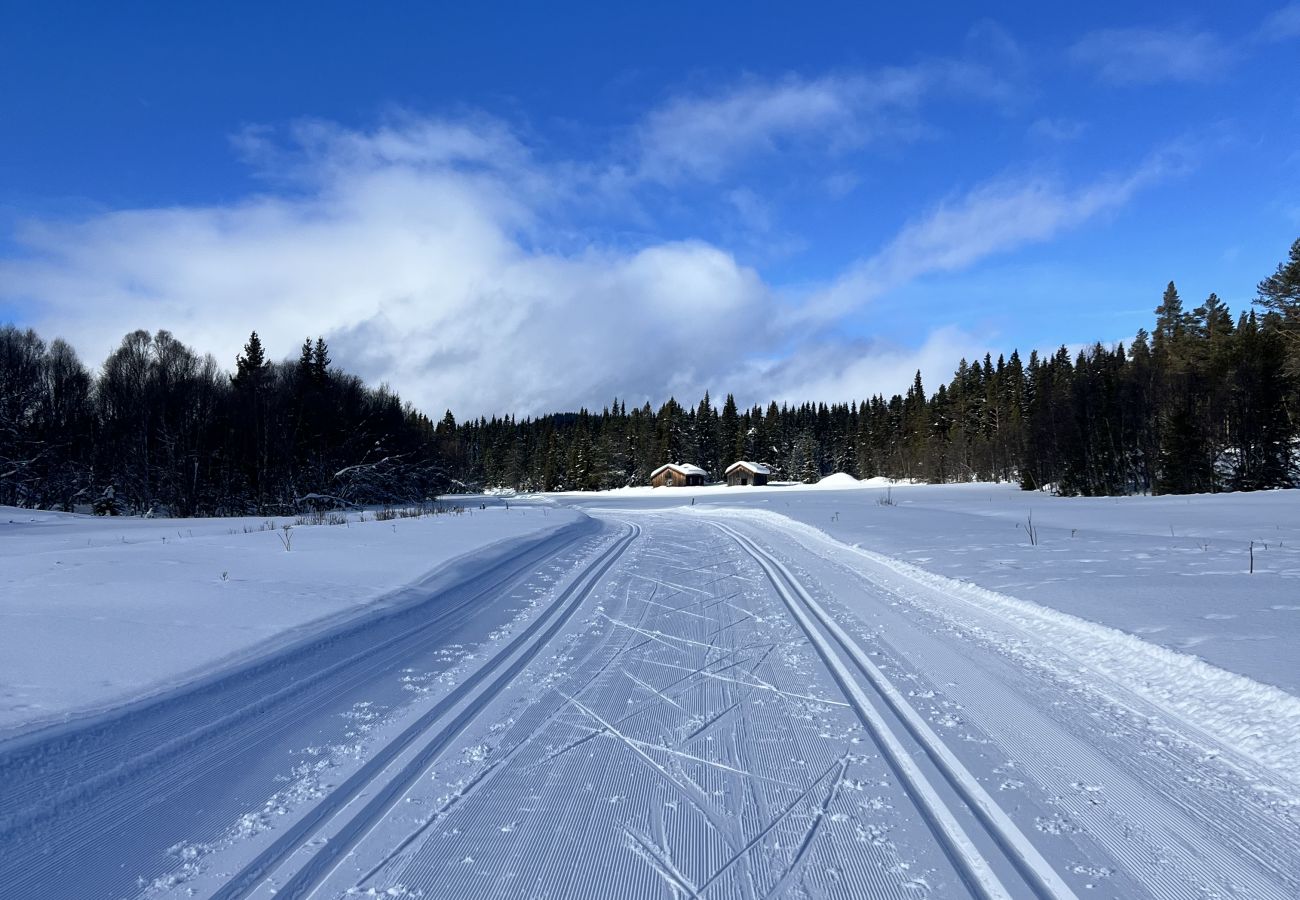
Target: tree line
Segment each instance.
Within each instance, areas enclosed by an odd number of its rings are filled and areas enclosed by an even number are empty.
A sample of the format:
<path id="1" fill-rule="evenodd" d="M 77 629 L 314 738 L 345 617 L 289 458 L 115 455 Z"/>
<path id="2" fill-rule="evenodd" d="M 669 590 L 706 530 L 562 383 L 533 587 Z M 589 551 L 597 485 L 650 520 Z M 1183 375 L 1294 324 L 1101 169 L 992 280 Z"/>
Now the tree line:
<path id="1" fill-rule="evenodd" d="M 65 510 L 91 505 L 98 513 L 163 513 L 182 516 L 288 512 L 314 504 L 382 503 L 424 498 L 447 486 L 446 474 L 438 468 L 437 432 L 430 420 L 383 387 L 375 389 L 332 366 L 325 340 L 304 341 L 297 361 L 270 362 L 255 331 L 229 374 L 209 355 L 201 356 L 167 332 L 132 331 L 93 376 L 65 341 L 45 342 L 34 330 L 0 326 L 0 504 Z"/>
<path id="2" fill-rule="evenodd" d="M 410 502 L 461 489 L 590 490 L 647 484 L 652 471 L 665 462 L 695 462 L 719 479 L 730 462 L 746 458 L 770 465 L 775 478 L 811 482 L 834 472 L 935 482 L 1000 480 L 1068 495 L 1258 490 L 1296 485 L 1300 420 L 1300 245 L 1299 239 L 1274 274 L 1261 282 L 1254 308 L 1234 315 L 1215 294 L 1189 310 L 1171 281 L 1155 311 L 1155 321 L 1127 344 L 966 361 L 931 393 L 918 372 L 906 392 L 854 402 L 740 407 L 729 393 L 718 406 L 709 394 L 689 408 L 672 398 L 656 409 L 616 400 L 602 410 L 518 418 L 508 415 L 457 422 L 450 410 L 436 423 L 383 387 L 372 388 L 332 365 L 325 340 L 305 341 L 296 360 L 272 363 L 254 332 L 229 374 L 210 356 L 200 356 L 165 331 L 130 333 L 93 376 L 64 341 L 44 342 L 34 331 L 0 326 L 0 504 L 67 509 L 90 503 L 102 512 L 163 510 L 175 515 L 216 515 L 291 511 L 308 504 Z"/>
<path id="3" fill-rule="evenodd" d="M 1215 294 L 1189 310 L 1171 281 L 1156 309 L 1152 331 L 1141 330 L 1127 346 L 1094 345 L 1073 354 L 1064 347 L 1052 354 L 961 360 L 950 380 L 928 393 L 919 371 L 905 393 L 847 403 L 741 407 L 729 393 L 718 408 L 708 394 L 690 408 L 671 398 L 656 410 L 648 404 L 631 408 L 617 399 L 599 412 L 584 411 L 522 419 L 494 417 L 456 424 L 449 412 L 440 426 L 454 436 L 449 463 L 466 483 L 532 490 L 589 490 L 648 484 L 650 472 L 665 462 L 695 462 L 720 480 L 728 463 L 744 459 L 767 463 L 777 479 L 813 482 L 833 472 L 937 482 L 999 480 L 1068 495 L 1207 492 L 1285 487 L 1297 484 L 1297 441 L 1300 430 L 1300 246 L 1298 239 L 1276 273 L 1260 283 L 1256 305 L 1235 317 Z"/>

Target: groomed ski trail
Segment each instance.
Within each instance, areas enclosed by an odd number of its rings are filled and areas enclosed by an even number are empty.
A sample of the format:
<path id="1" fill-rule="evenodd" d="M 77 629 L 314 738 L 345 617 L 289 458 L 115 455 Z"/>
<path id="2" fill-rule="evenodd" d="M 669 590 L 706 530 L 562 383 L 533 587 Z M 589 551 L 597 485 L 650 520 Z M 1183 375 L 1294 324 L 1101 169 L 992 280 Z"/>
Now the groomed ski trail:
<path id="1" fill-rule="evenodd" d="M 733 539 L 760 565 L 866 725 L 932 823 L 937 837 L 944 842 L 974 892 L 986 900 L 1005 900 L 1024 895 L 1023 890 L 1014 893 L 1005 886 L 967 834 L 958 817 L 917 764 L 907 743 L 914 743 L 925 754 L 1024 878 L 1025 886 L 1040 900 L 1079 900 L 1019 828 L 854 641 L 816 601 L 782 563 L 736 530 L 718 522 L 713 525 Z M 849 667 L 855 667 L 875 691 L 885 709 L 868 697 Z M 885 710 L 896 719 L 892 724 L 886 717 Z"/>
<path id="2" fill-rule="evenodd" d="M 337 864 L 339 858 L 360 840 L 467 725 L 526 667 L 577 611 L 600 580 L 642 532 L 634 523 L 623 537 L 591 563 L 578 579 L 504 648 L 398 736 L 378 750 L 361 769 L 328 794 L 326 798 L 212 895 L 214 900 L 233 900 L 258 895 L 259 887 L 275 897 L 296 898 L 307 897 Z M 359 799 L 366 798 L 360 809 L 349 809 Z M 293 859 L 305 854 L 306 860 Z"/>

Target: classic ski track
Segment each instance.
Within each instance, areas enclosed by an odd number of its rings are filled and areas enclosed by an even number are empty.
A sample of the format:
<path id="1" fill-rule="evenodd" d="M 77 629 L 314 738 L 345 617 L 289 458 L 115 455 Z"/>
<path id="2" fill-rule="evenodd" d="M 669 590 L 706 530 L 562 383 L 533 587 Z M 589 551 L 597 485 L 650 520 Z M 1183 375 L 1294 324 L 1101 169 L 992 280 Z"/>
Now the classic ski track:
<path id="1" fill-rule="evenodd" d="M 322 648 L 351 640 L 382 623 L 402 622 L 426 603 L 402 604 L 305 638 L 266 657 L 214 675 L 201 682 L 79 722 L 55 726 L 15 738 L 0 749 L 0 842 L 8 841 L 11 851 L 0 857 L 0 876 L 8 889 L 27 893 L 48 889 L 58 866 L 78 866 L 77 847 L 94 848 L 105 831 L 128 829 L 162 793 L 171 793 L 199 778 L 254 735 L 258 741 L 273 737 L 303 718 L 328 707 L 338 693 L 348 691 L 404 659 L 432 634 L 464 623 L 474 615 L 477 602 L 536 571 L 538 565 L 570 551 L 592 535 L 588 529 L 560 532 L 496 559 L 486 579 L 476 576 L 451 586 L 471 586 L 445 608 L 435 605 L 423 620 L 318 669 L 290 678 L 288 686 L 268 691 L 268 684 L 283 685 L 285 667 L 301 666 Z M 144 777 L 163 765 L 177 769 L 161 791 L 156 778 Z M 170 869 L 166 866 L 137 873 L 147 880 Z M 49 842 L 40 836 L 57 825 L 58 841 Z M 288 704 L 294 716 L 274 715 Z M 18 852 L 23 841 L 32 851 Z"/>
<path id="2" fill-rule="evenodd" d="M 643 874 L 621 869 L 622 892 L 605 896 L 661 896 L 654 884 L 677 896 L 732 896 L 754 900 L 770 895 L 771 886 L 804 878 L 803 868 L 825 828 L 824 810 L 841 795 L 833 786 L 841 779 L 825 780 L 845 766 L 848 755 L 839 752 L 820 777 L 804 787 L 759 769 L 747 770 L 731 765 L 744 756 L 736 745 L 717 760 L 683 752 L 689 743 L 739 705 L 724 698 L 734 689 L 747 696 L 754 692 L 754 684 L 729 684 L 717 709 L 721 714 L 676 741 L 628 733 L 621 725 L 657 709 L 683 711 L 679 703 L 687 693 L 705 690 L 714 682 L 704 675 L 708 669 L 761 666 L 777 645 L 767 641 L 745 642 L 733 647 L 717 646 L 693 640 L 657 642 L 645 637 L 656 617 L 677 612 L 694 622 L 702 618 L 686 608 L 664 611 L 664 605 L 653 601 L 661 594 L 651 593 L 649 597 L 634 597 L 636 606 L 604 617 L 598 610 L 592 614 L 592 622 L 602 627 L 598 643 L 606 649 L 585 654 L 592 664 L 603 659 L 597 671 L 589 675 L 585 664 L 577 664 L 571 673 L 578 683 L 565 688 L 558 684 L 547 689 L 556 699 L 522 698 L 529 708 L 551 707 L 553 702 L 584 720 L 566 722 L 566 729 L 580 728 L 582 735 L 560 747 L 542 749 L 543 757 L 515 769 L 514 777 L 556 764 L 574 749 L 597 739 L 609 740 L 638 761 L 638 766 L 627 772 L 626 793 L 640 794 L 636 782 L 657 781 L 675 798 L 673 802 L 691 810 L 695 831 L 712 834 L 715 841 L 710 864 L 702 871 L 687 871 L 675 857 L 669 841 L 670 834 L 679 845 L 685 839 L 681 822 L 669 828 L 663 807 L 640 825 L 625 821 L 612 824 L 611 835 L 623 838 L 622 846 L 646 866 Z M 669 682 L 649 691 L 627 678 L 622 670 L 636 649 L 648 646 L 683 652 L 709 651 L 705 665 L 685 668 Z M 359 879 L 325 881 L 331 897 L 349 885 L 352 892 L 360 891 L 366 885 L 382 894 L 388 884 L 409 884 L 411 859 L 417 868 L 441 865 L 436 854 L 420 864 L 421 848 L 412 846 L 410 831 L 402 842 L 412 849 L 404 862 L 391 852 L 378 866 L 373 866 Z M 532 871 L 527 894 L 519 883 L 507 894 L 487 889 L 490 896 L 533 896 L 534 891 L 551 897 L 590 896 L 590 886 L 581 886 L 572 879 L 581 866 L 547 866 Z M 511 759 L 541 735 L 557 736 L 551 727 L 556 718 L 553 711 L 544 713 L 540 721 L 529 723 L 519 740 L 499 748 L 503 753 L 470 778 L 472 791 L 491 790 L 490 784 L 512 768 Z M 705 795 L 705 783 L 687 773 L 683 765 L 703 768 L 743 782 L 745 794 L 755 803 L 757 814 L 721 801 L 712 791 Z M 753 852 L 766 835 L 778 828 L 789 829 L 795 814 L 810 817 L 795 839 L 802 849 L 792 858 L 776 862 Z M 491 857 L 498 868 L 513 869 L 512 860 L 553 855 L 543 849 L 550 833 L 539 846 L 522 843 Z M 771 815 L 758 784 L 771 784 L 783 791 L 799 790 L 792 801 L 782 799 Z M 604 854 L 617 851 L 618 847 L 599 842 L 584 849 L 584 858 L 603 867 L 611 862 Z M 433 896 L 460 897 L 479 896 L 435 880 L 423 882 L 427 892 L 436 885 L 444 892 Z M 617 766 L 618 754 L 600 754 L 595 769 L 581 777 L 595 779 L 610 766 Z M 582 696 L 588 686 L 598 681 L 595 703 L 608 706 L 611 697 L 615 701 L 609 713 L 601 714 Z M 574 807 L 566 813 L 559 802 L 549 813 L 550 821 L 561 822 L 569 815 L 584 816 Z M 786 622 L 794 635 L 797 630 L 784 614 L 778 598 L 771 596 L 771 613 Z M 727 743 L 753 746 L 753 737 L 742 738 L 739 730 L 726 736 Z M 693 608 L 697 610 L 716 599 L 700 595 Z M 759 827 L 755 835 L 742 826 L 742 818 Z M 792 756 L 803 756 L 797 745 L 787 745 Z M 639 656 L 635 664 L 645 665 L 654 661 Z M 620 628 L 615 624 L 619 619 L 635 628 Z M 495 808 L 489 798 L 478 809 Z M 809 647 L 808 662 L 819 666 Z M 499 822 L 492 825 L 492 833 L 514 828 L 498 828 Z M 561 859 L 573 859 L 554 846 Z M 479 816 L 461 806 L 462 815 Z M 747 724 L 742 718 L 735 726 L 743 730 Z M 716 542 L 732 543 L 718 534 Z M 767 584 L 760 578 L 752 582 L 755 586 Z M 611 695 L 600 692 L 614 685 Z M 660 580 L 656 585 L 672 590 Z M 438 818 L 445 803 L 433 815 Z M 737 559 L 746 558 L 736 549 Z M 581 646 L 591 645 L 590 637 Z M 378 880 L 369 880 L 384 871 Z M 796 812 L 807 806 L 807 812 Z"/>
<path id="3" fill-rule="evenodd" d="M 1208 836 L 1210 848 L 1229 848 L 1248 866 L 1235 868 L 1230 881 L 1205 881 L 1207 895 L 1214 890 L 1238 890 L 1245 896 L 1296 896 L 1297 871 L 1294 841 L 1278 840 L 1275 835 L 1296 834 L 1296 819 L 1286 811 L 1294 806 L 1294 793 L 1285 776 L 1245 755 L 1172 710 L 1142 696 L 1063 646 L 1051 645 L 1054 663 L 1042 660 L 1042 638 L 1015 616 L 1002 616 L 956 591 L 943 594 L 944 604 L 958 603 L 970 617 L 952 619 L 908 591 L 913 589 L 923 596 L 941 590 L 942 576 L 929 577 L 909 564 L 819 535 L 795 531 L 787 534 L 795 543 L 816 554 L 805 540 L 822 542 L 886 570 L 886 575 L 837 561 L 841 569 L 864 584 L 898 598 L 966 635 L 967 639 L 1042 672 L 1058 683 L 1062 673 L 1086 673 L 1090 682 L 1082 688 L 1096 698 L 1094 710 L 1106 710 L 1108 726 L 1129 734 L 1134 728 L 1155 730 L 1149 736 L 1133 735 L 1152 760 L 1133 755 L 1133 747 L 1098 739 L 1095 730 L 1081 728 L 1078 716 L 1057 717 L 1050 708 L 1047 716 L 1068 733 L 1086 742 L 1107 762 L 1119 767 L 1179 816 Z M 1120 865 L 1142 861 L 1143 854 L 1167 850 L 1129 837 L 1145 834 L 1141 819 L 1123 824 L 1123 837 L 1102 844 Z M 1187 792 L 1188 753 L 1214 758 L 1223 766 L 1215 778 L 1230 778 L 1214 791 Z M 1084 760 L 1076 760 L 1078 778 L 1099 783 L 1108 779 Z M 1171 896 L 1167 886 L 1145 885 L 1159 896 Z M 1255 828 L 1234 827 L 1233 822 L 1253 821 Z M 1168 836 L 1163 839 L 1186 849 L 1179 837 Z M 1030 773 L 1037 771 L 1028 759 L 1020 760 Z M 1067 691 L 1081 688 L 1071 680 L 1063 684 Z M 1024 657 L 1021 645 L 1039 648 Z M 1129 803 L 1141 804 L 1141 793 L 1130 796 Z M 779 524 L 764 523 L 786 537 Z M 882 647 L 892 647 L 888 639 L 877 636 Z M 1009 642 L 997 639 L 1000 633 L 1016 638 Z M 1142 724 L 1135 727 L 1128 718 L 1137 717 Z M 1203 872 L 1187 878 L 1207 877 Z"/>
<path id="4" fill-rule="evenodd" d="M 426 622 L 335 662 L 268 695 L 255 678 L 282 665 L 287 657 L 339 639 L 335 633 L 320 634 L 233 672 L 230 677 L 251 681 L 231 697 L 235 707 L 216 719 L 207 717 L 193 727 L 186 726 L 193 694 L 188 690 L 147 701 L 139 711 L 130 706 L 109 717 L 96 717 L 91 722 L 56 726 L 20 736 L 0 748 L 0 762 L 9 772 L 28 764 L 27 757 L 37 749 L 43 751 L 39 763 L 41 779 L 13 782 L 17 787 L 0 793 L 0 806 L 8 812 L 0 817 L 0 836 L 12 829 L 31 825 L 62 805 L 96 793 L 102 784 L 120 781 L 177 753 L 187 751 L 207 735 L 227 732 L 233 725 L 307 690 L 333 673 L 380 658 L 381 653 L 392 648 L 399 655 L 424 633 L 443 630 L 470 617 L 476 602 L 534 569 L 537 563 L 569 548 L 586 535 L 579 535 L 555 548 L 547 541 L 501 561 L 492 579 L 448 609 L 439 609 Z M 151 713 L 176 707 L 176 716 L 161 715 L 152 723 L 131 733 L 128 746 L 141 748 L 121 760 L 121 746 L 109 745 L 69 760 L 73 767 L 53 767 L 47 764 L 48 746 L 93 741 L 101 731 L 113 728 L 124 715 Z M 215 683 L 200 685 L 196 690 L 204 693 L 220 688 L 225 678 Z M 374 623 L 367 621 L 347 624 L 345 634 Z M 385 611 L 384 617 L 404 614 L 406 609 Z M 90 778 L 80 778 L 82 771 L 95 773 Z"/>
<path id="5" fill-rule="evenodd" d="M 1030 890 L 1042 900 L 1078 900 L 1073 891 L 1009 817 L 854 641 L 808 593 L 796 577 L 778 560 L 745 535 L 720 522 L 709 523 L 732 539 L 757 561 L 857 712 L 858 716 L 898 774 L 972 890 L 987 900 L 1008 900 L 1013 896 L 968 836 L 954 814 L 907 751 L 900 730 L 924 752 L 1019 873 Z M 858 670 L 898 723 L 892 726 L 863 690 L 849 666 Z"/>
<path id="6" fill-rule="evenodd" d="M 641 526 L 628 523 L 628 533 L 588 565 L 586 571 L 567 587 L 562 595 L 497 654 L 389 743 L 377 751 L 365 764 L 212 895 L 213 900 L 235 900 L 251 895 L 293 855 L 307 848 L 321 830 L 364 793 L 371 798 L 355 813 L 299 868 L 273 891 L 276 897 L 298 898 L 311 896 L 351 849 L 383 818 L 402 794 L 473 720 L 490 701 L 500 694 L 570 619 L 600 581 L 641 533 Z M 424 742 L 415 756 L 390 774 L 389 768 L 398 756 L 418 741 Z M 504 665 L 504 670 L 479 692 L 478 687 Z M 463 704 L 463 708 L 447 723 L 446 716 Z"/>
<path id="7" fill-rule="evenodd" d="M 963 871 L 893 762 L 848 698 L 844 682 L 863 679 L 856 671 L 846 677 L 819 652 L 779 590 L 782 578 L 726 533 L 709 529 L 714 538 L 694 551 L 719 562 L 691 568 L 716 591 L 721 580 L 701 570 L 739 568 L 754 575 L 744 606 L 624 569 L 639 560 L 657 562 L 658 540 L 647 539 L 618 567 L 619 579 L 647 586 L 631 607 L 614 599 L 589 614 L 587 631 L 573 633 L 588 661 L 575 663 L 566 677 L 536 694 L 524 686 L 494 703 L 492 720 L 512 723 L 499 742 L 488 741 L 469 768 L 443 772 L 414 802 L 436 804 L 430 817 L 395 812 L 350 858 L 356 875 L 341 867 L 317 891 L 322 895 L 411 891 L 439 897 L 596 896 L 759 898 L 801 891 L 808 896 L 911 896 L 940 880 L 937 896 L 1073 898 L 1071 890 L 1044 892 L 1023 878 L 976 815 L 927 760 L 922 766 L 951 812 L 969 830 L 1005 885 L 982 892 Z M 616 873 L 618 891 L 601 894 L 588 877 L 594 872 Z M 890 734 L 907 743 L 906 755 L 922 755 L 900 723 L 889 717 Z M 697 614 L 710 609 L 736 630 L 716 629 Z M 882 821 L 887 830 L 871 834 L 852 824 L 865 809 L 868 828 Z M 893 798 L 849 799 L 886 784 Z M 596 814 L 596 810 L 632 798 L 625 814 Z M 884 839 L 895 823 L 911 835 L 904 844 Z M 873 819 L 870 810 L 906 809 L 912 814 Z M 695 597 L 695 604 L 660 603 L 674 592 Z M 740 719 L 730 715 L 757 696 L 758 704 Z M 841 649 L 832 651 L 842 668 L 854 668 Z M 554 715 L 556 704 L 574 713 L 561 722 Z M 712 677 L 740 666 L 737 679 Z M 658 534 L 653 516 L 645 524 L 651 538 Z M 760 668 L 775 651 L 776 669 Z M 596 740 L 616 749 L 590 750 Z M 716 734 L 712 751 L 701 740 Z"/>
<path id="8" fill-rule="evenodd" d="M 839 590 L 810 590 L 824 575 L 784 553 L 784 533 L 754 535 L 710 520 L 690 541 L 652 540 L 659 516 L 616 537 L 607 525 L 597 546 L 586 544 L 563 580 L 524 581 L 522 586 L 549 594 L 520 634 L 509 637 L 447 696 L 426 701 L 444 712 L 397 750 L 376 741 L 387 761 L 370 760 L 315 807 L 300 810 L 315 822 L 235 896 L 321 896 L 400 888 L 414 876 L 428 896 L 479 898 L 509 882 L 480 880 L 477 890 L 453 889 L 435 874 L 460 857 L 443 857 L 430 836 L 448 815 L 485 842 L 465 848 L 504 880 L 524 860 L 542 858 L 516 888 L 556 897 L 601 896 L 584 876 L 619 862 L 621 895 L 756 899 L 800 889 L 811 898 L 827 895 L 820 859 L 840 884 L 837 869 L 854 847 L 842 821 L 861 780 L 845 774 L 868 759 L 894 783 L 913 840 L 900 846 L 939 862 L 947 880 L 936 895 L 1067 900 L 1076 896 L 898 689 L 910 674 L 885 674 L 866 652 L 877 640 L 840 615 Z M 616 801 L 672 796 L 672 802 L 605 819 L 612 830 L 557 841 L 540 823 L 586 821 L 583 803 L 539 776 L 536 789 L 547 798 L 530 835 L 490 841 L 495 832 L 529 832 L 499 798 L 518 797 L 538 770 L 604 781 Z M 785 736 L 779 759 L 810 760 L 806 776 L 773 768 L 778 757 L 757 749 L 764 726 L 816 708 L 820 725 Z M 680 546 L 716 562 L 663 568 L 693 575 L 669 580 L 636 570 L 638 561 L 664 562 L 660 547 Z M 850 733 L 871 749 L 861 758 L 850 745 L 831 758 L 800 749 L 806 738 L 842 740 Z M 296 716 L 328 705 L 317 687 L 278 704 Z M 230 734 L 209 734 L 193 752 L 207 759 L 233 747 Z M 210 767 L 208 761 L 156 786 L 153 790 L 173 794 Z M 85 843 L 93 833 L 84 818 L 106 818 L 99 808 L 57 833 Z M 350 685 L 375 666 L 365 659 L 327 682 Z M 230 877 L 209 858 L 204 895 Z M 1153 896 L 1172 897 L 1195 882 L 1146 886 Z M 536 691 L 529 676 L 550 658 L 559 663 Z M 862 896 L 880 881 L 854 873 L 847 882 Z M 476 597 L 504 576 L 503 563 L 472 589 Z M 418 812 L 443 784 L 453 788 L 425 815 Z M 398 741 L 429 714 L 409 713 Z M 401 655 L 385 634 L 385 666 Z M 618 750 L 571 752 L 598 740 Z M 905 896 L 912 883 L 890 881 L 886 890 Z M 127 829 L 140 811 L 113 813 Z M 456 757 L 454 750 L 481 747 L 487 755 Z M 729 578 L 753 589 L 730 594 Z M 768 836 L 780 837 L 780 853 L 768 849 Z M 706 832 L 710 847 L 692 856 Z M 396 805 L 409 797 L 415 805 L 400 813 Z M 1111 850 L 1121 872 L 1128 857 Z M 620 758 L 636 759 L 637 766 L 624 770 Z"/>
<path id="9" fill-rule="evenodd" d="M 355 881 L 353 890 L 359 890 L 371 879 L 380 873 L 403 855 L 407 849 L 436 823 L 459 805 L 470 799 L 478 790 L 490 782 L 495 774 L 500 773 L 522 751 L 531 745 L 533 740 L 566 711 L 569 705 L 567 701 L 560 704 L 535 727 L 530 734 L 473 776 L 461 789 L 450 797 L 433 813 L 400 840 L 377 862 Z M 579 696 L 616 661 L 615 654 L 586 679 L 573 696 Z M 600 647 L 593 648 L 586 658 L 590 658 L 607 643 L 603 640 Z"/>

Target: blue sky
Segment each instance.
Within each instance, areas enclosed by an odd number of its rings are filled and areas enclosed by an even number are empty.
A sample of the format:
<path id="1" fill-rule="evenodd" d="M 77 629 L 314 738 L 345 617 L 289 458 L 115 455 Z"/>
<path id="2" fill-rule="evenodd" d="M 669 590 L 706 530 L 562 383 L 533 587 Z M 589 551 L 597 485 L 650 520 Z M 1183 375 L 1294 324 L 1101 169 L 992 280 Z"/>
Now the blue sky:
<path id="1" fill-rule="evenodd" d="M 789 399 L 845 400 L 904 389 L 917 365 L 936 383 L 964 356 L 1123 339 L 1147 323 L 1169 278 L 1193 305 L 1214 290 L 1240 311 L 1300 232 L 1300 4 L 1183 5 L 1177 12 L 1106 2 L 1064 12 L 1050 4 L 870 9 L 864 4 L 657 5 L 465 4 L 48 4 L 0 5 L 0 317 L 69 338 L 90 363 L 99 363 L 127 330 L 165 328 L 228 364 L 250 329 L 258 329 L 277 355 L 290 355 L 306 335 L 325 334 L 339 363 L 433 411 L 526 413 L 601 404 L 616 394 L 635 402 L 734 391 L 743 402 Z"/>

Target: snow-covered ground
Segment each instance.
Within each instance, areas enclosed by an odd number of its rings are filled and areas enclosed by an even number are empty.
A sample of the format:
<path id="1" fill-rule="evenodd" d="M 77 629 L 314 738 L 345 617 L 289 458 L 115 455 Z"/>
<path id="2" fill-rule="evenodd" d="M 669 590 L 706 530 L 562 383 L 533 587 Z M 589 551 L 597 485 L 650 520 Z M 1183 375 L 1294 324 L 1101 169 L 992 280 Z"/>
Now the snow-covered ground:
<path id="1" fill-rule="evenodd" d="M 332 624 L 459 557 L 501 542 L 521 541 L 574 524 L 581 516 L 571 511 L 519 508 L 467 509 L 463 514 L 376 521 L 374 513 L 350 513 L 347 525 L 294 525 L 295 518 L 177 519 L 104 518 L 0 507 L 0 733 L 113 704 L 168 688 Z M 288 524 L 289 551 L 283 542 Z"/>
<path id="2" fill-rule="evenodd" d="M 1162 497 L 1064 498 L 1025 492 L 1006 484 L 920 485 L 861 482 L 840 474 L 812 487 L 799 485 L 756 488 L 629 489 L 586 495 L 557 495 L 561 502 L 592 508 L 666 508 L 688 504 L 767 510 L 812 526 L 845 543 L 910 562 L 920 568 L 1110 626 L 1171 649 L 1194 655 L 1223 668 L 1300 695 L 1300 491 Z M 1037 544 L 1030 542 L 1031 518 Z M 1254 574 L 1250 573 L 1253 542 Z"/>
<path id="3" fill-rule="evenodd" d="M 291 553 L 259 523 L 89 520 L 12 511 L 3 544 L 5 603 L 40 612 L 42 595 L 60 598 L 63 619 L 48 613 L 26 622 L 19 661 L 52 710 L 106 704 L 191 679 L 151 700 L 0 741 L 0 894 L 132 897 L 566 897 L 1021 898 L 1277 898 L 1300 897 L 1300 639 L 1300 492 L 1186 498 L 1058 499 L 1001 486 L 858 485 L 839 477 L 819 486 L 638 490 L 525 498 L 466 517 L 295 528 Z M 82 684 L 76 654 L 87 654 L 96 679 L 127 672 L 100 694 Z M 43 644 L 63 663 L 37 667 Z M 171 641 L 158 659 L 132 659 Z"/>

